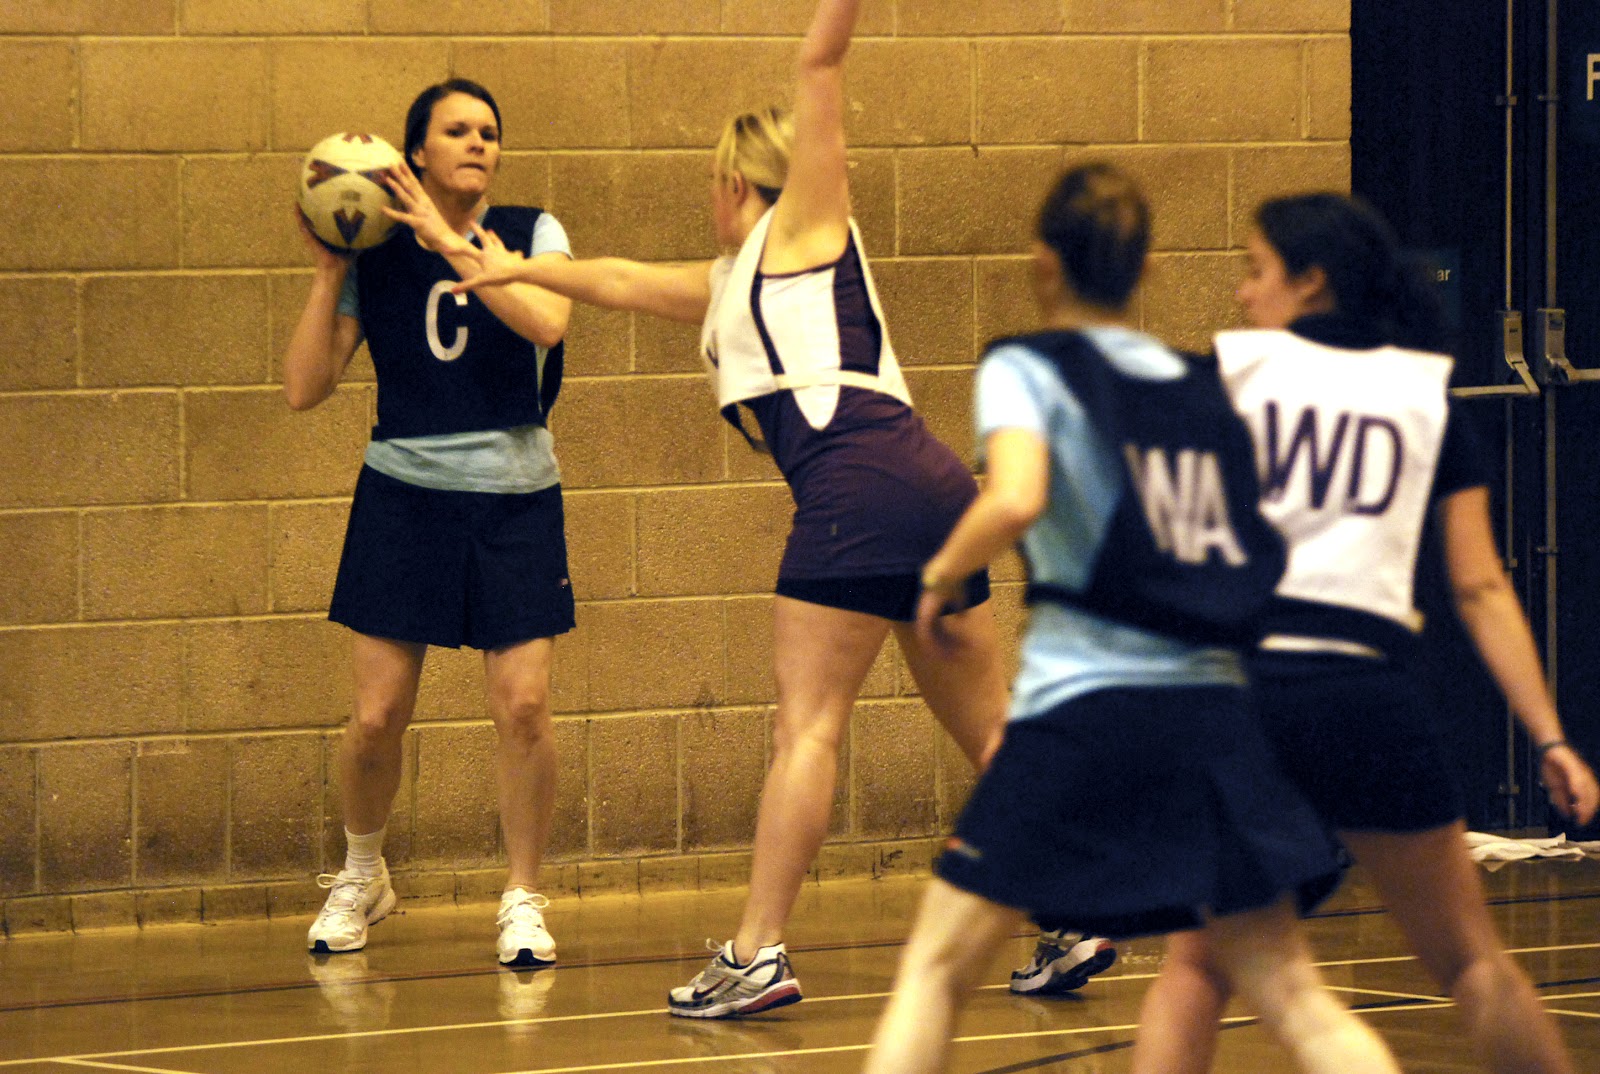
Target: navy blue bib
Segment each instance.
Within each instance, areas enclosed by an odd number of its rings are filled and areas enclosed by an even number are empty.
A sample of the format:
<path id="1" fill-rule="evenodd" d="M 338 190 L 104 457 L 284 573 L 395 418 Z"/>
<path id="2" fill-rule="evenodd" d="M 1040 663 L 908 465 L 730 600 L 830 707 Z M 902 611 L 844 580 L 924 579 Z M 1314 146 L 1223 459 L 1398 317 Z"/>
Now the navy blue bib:
<path id="1" fill-rule="evenodd" d="M 1083 334 L 1054 330 L 1014 340 L 1047 359 L 1085 411 L 1102 442 L 1119 457 L 1123 488 L 1084 591 L 1030 581 L 1027 600 L 1064 602 L 1121 623 L 1200 644 L 1242 645 L 1255 640 L 1258 618 L 1270 600 L 1287 558 L 1282 537 L 1257 511 L 1258 487 L 1251 435 L 1232 407 L 1213 359 L 1186 357 L 1187 373 L 1172 380 L 1152 380 L 1123 374 Z"/>
<path id="2" fill-rule="evenodd" d="M 547 352 L 541 377 L 536 345 L 515 332 L 491 312 L 476 295 L 454 296 L 448 289 L 460 279 L 445 258 L 419 246 L 410 228 L 399 224 L 388 241 L 359 255 L 357 280 L 361 319 L 378 379 L 378 421 L 372 436 L 380 440 L 545 424 L 560 388 L 564 347 L 561 343 Z M 490 207 L 482 226 L 497 233 L 510 250 L 529 250 L 540 208 Z"/>

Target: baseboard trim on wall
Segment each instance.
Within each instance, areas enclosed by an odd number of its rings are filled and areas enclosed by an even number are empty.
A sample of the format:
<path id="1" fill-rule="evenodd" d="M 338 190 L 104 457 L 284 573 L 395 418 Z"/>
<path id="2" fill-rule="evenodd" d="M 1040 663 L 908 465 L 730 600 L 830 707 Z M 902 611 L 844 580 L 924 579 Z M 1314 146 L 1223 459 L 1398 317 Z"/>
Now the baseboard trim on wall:
<path id="1" fill-rule="evenodd" d="M 312 916 L 320 906 L 324 895 L 311 878 L 237 884 L 20 896 L 0 902 L 5 938 L 112 928 L 138 928 Z M 730 889 L 747 885 L 751 864 L 750 851 L 550 863 L 542 869 L 541 888 L 550 898 L 630 896 L 660 892 Z M 942 838 L 921 838 L 875 842 L 825 844 L 807 879 L 814 883 L 930 874 Z M 499 867 L 452 871 L 395 871 L 394 887 L 403 905 L 414 907 L 478 904 L 498 900 L 505 880 L 505 869 Z"/>

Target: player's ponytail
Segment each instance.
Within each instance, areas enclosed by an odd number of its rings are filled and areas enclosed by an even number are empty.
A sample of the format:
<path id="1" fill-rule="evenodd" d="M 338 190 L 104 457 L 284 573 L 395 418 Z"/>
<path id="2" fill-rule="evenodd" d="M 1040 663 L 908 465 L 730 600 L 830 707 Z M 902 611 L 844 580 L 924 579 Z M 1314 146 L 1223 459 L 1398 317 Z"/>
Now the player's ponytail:
<path id="1" fill-rule="evenodd" d="M 1437 295 L 1422 265 L 1402 251 L 1392 228 L 1374 208 L 1356 197 L 1332 192 L 1296 195 L 1265 201 L 1256 212 L 1256 224 L 1262 236 L 1283 261 L 1289 275 L 1298 276 L 1312 268 L 1322 269 L 1338 312 L 1371 324 L 1387 342 L 1416 349 L 1439 350 L 1446 344 L 1442 313 Z"/>
<path id="2" fill-rule="evenodd" d="M 714 154 L 714 172 L 721 180 L 737 174 L 754 187 L 768 204 L 775 203 L 785 184 L 794 140 L 793 116 L 785 109 L 770 106 L 752 112 L 742 113 L 728 120 Z"/>
<path id="3" fill-rule="evenodd" d="M 1078 298 L 1105 308 L 1119 310 L 1126 308 L 1142 277 L 1150 239 L 1150 211 L 1141 191 L 1131 178 L 1108 163 L 1089 163 L 1072 168 L 1062 175 L 1041 206 L 1037 227 L 1038 238 L 1058 255 L 1066 281 Z"/>
<path id="4" fill-rule="evenodd" d="M 1438 290 L 1431 279 L 1429 267 L 1416 257 L 1402 254 L 1387 288 L 1394 342 L 1401 346 L 1423 350 L 1442 351 L 1448 347 L 1448 334 Z"/>

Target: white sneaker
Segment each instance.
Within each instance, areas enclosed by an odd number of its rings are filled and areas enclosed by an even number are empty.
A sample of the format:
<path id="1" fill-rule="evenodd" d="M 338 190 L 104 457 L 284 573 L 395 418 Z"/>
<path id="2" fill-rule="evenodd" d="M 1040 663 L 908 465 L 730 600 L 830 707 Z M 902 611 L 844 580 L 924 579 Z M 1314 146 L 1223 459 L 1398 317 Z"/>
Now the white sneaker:
<path id="1" fill-rule="evenodd" d="M 367 941 L 368 926 L 380 920 L 392 911 L 396 903 L 386 864 L 380 861 L 380 873 L 368 878 L 343 869 L 338 875 L 322 874 L 317 879 L 317 885 L 330 891 L 323 907 L 308 931 L 308 948 L 312 953 L 325 954 L 362 950 Z"/>
<path id="2" fill-rule="evenodd" d="M 503 894 L 497 917 L 497 924 L 500 930 L 497 948 L 499 961 L 502 966 L 527 967 L 546 965 L 555 961 L 556 951 L 554 942 L 544 923 L 541 911 L 549 905 L 547 897 L 514 887 Z"/>
<path id="3" fill-rule="evenodd" d="M 1027 965 L 1012 972 L 1009 990 L 1016 994 L 1057 995 L 1080 989 L 1092 977 L 1111 967 L 1118 957 L 1114 946 L 1108 939 L 1062 930 L 1041 931 L 1032 957 Z"/>
<path id="4" fill-rule="evenodd" d="M 717 1019 L 757 1013 L 799 1002 L 803 996 L 782 943 L 759 949 L 748 965 L 741 966 L 735 961 L 733 940 L 719 946 L 708 940 L 708 948 L 719 953 L 689 984 L 669 990 L 669 1013 L 677 1017 Z"/>

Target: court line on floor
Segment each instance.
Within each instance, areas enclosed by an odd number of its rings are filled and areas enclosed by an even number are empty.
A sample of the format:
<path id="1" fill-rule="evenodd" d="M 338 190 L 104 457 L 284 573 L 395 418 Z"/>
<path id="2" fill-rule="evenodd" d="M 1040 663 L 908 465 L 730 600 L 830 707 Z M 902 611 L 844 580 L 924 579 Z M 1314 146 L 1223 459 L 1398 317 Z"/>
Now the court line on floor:
<path id="1" fill-rule="evenodd" d="M 1414 1004 L 1426 1003 L 1447 1006 L 1453 1005 L 1453 1001 L 1441 996 L 1402 992 L 1356 986 L 1335 985 L 1324 982 L 1324 986 L 1330 991 L 1355 995 L 1369 995 L 1408 1001 Z"/>
<path id="2" fill-rule="evenodd" d="M 1585 992 L 1581 993 L 1572 993 L 1546 997 L 1542 997 L 1548 1002 L 1560 1002 L 1573 999 L 1587 999 L 1600 998 L 1600 992 Z M 1546 1008 L 1552 1012 L 1577 1017 L 1593 1019 L 1600 1019 L 1600 1012 L 1572 1010 L 1557 1008 Z"/>
<path id="3" fill-rule="evenodd" d="M 550 1068 L 532 1068 L 507 1074 L 588 1074 L 593 1071 L 635 1069 L 745 1060 L 797 1058 L 816 1055 L 868 1051 L 872 1045 L 866 1043 L 764 1052 L 642 1060 Z M 1057 1030 L 1041 1030 L 1004 1034 L 973 1035 L 953 1038 L 952 1044 L 1023 1039 L 1046 1036 L 1068 1036 L 1092 1033 L 1124 1032 L 1136 1029 L 1137 1025 L 1079 1027 Z"/>
<path id="4" fill-rule="evenodd" d="M 611 1012 L 589 1012 L 571 1015 L 371 1030 L 179 1045 L 20 1059 L 0 1060 L 0 1067 L 55 1061 L 91 1060 L 257 1047 L 270 1047 L 326 1041 L 409 1035 L 526 1025 L 530 1026 L 580 1021 L 667 1015 L 666 1007 Z M 864 993 L 808 997 L 805 1002 L 810 1006 L 828 1003 L 857 1001 L 888 998 L 889 992 Z M 1103 976 L 1102 981 L 1150 979 L 1154 974 Z M 979 985 L 978 992 L 1008 989 L 1008 984 Z"/>
<path id="5" fill-rule="evenodd" d="M 565 1022 L 646 1016 L 659 1016 L 667 1013 L 665 1007 L 615 1012 L 593 1012 L 565 1016 L 389 1029 L 174 1046 L 0 1061 L 0 1067 L 34 1063 L 56 1062 L 95 1065 L 86 1061 L 122 1057 L 234 1049 L 249 1047 L 269 1047 L 325 1041 L 503 1027 L 507 1026 L 552 1024 Z M 888 998 L 888 991 L 807 998 L 807 1005 Z M 1148 979 L 1154 975 L 1120 975 L 1102 980 Z M 977 991 L 1007 990 L 1007 984 L 980 985 Z M 1251 1021 L 1248 1016 L 1235 1016 L 1223 1020 L 1223 1024 Z M 1434 997 L 1414 997 L 1441 1006 L 1451 1005 Z M 1068 1030 L 1049 1030 L 1034 1035 L 1060 1034 Z M 1097 1030 L 1105 1027 L 1078 1027 L 1085 1032 Z M 1406 1004 L 1411 1009 L 1420 1009 L 1414 1004 Z M 128 1067 L 133 1070 L 154 1068 Z M 1387 993 L 1392 996 L 1404 996 L 1398 993 Z"/>
<path id="6" fill-rule="evenodd" d="M 93 1061 L 78 1059 L 60 1059 L 55 1061 L 64 1065 L 79 1066 L 94 1069 L 101 1069 L 137 1072 L 137 1074 L 194 1074 L 194 1072 L 174 1070 L 170 1069 L 138 1066 L 100 1061 Z"/>
<path id="7" fill-rule="evenodd" d="M 664 1007 L 622 1011 L 598 1012 L 532 1018 L 417 1026 L 234 1041 L 179 1045 L 54 1056 L 0 1060 L 0 1068 L 31 1063 L 64 1062 L 256 1047 L 268 1047 L 333 1040 L 350 1040 L 374 1037 L 397 1036 L 526 1025 L 530 1026 L 568 1022 L 662 1015 L 668 1013 Z M 1351 986 L 1329 986 L 1337 991 L 1409 999 L 1406 1009 L 1422 1009 L 1415 1004 L 1422 1003 L 1450 1006 L 1451 1002 L 1440 997 L 1382 991 Z M 1323 968 L 1373 965 L 1415 960 L 1408 956 L 1383 956 L 1378 958 L 1336 960 L 1316 963 Z M 808 1006 L 834 1002 L 845 1002 L 888 998 L 889 992 L 864 993 L 807 997 Z M 1540 953 L 1600 948 L 1600 942 L 1513 949 L 1508 953 Z M 1095 979 L 1100 983 L 1140 981 L 1154 979 L 1155 973 L 1103 975 Z M 1008 989 L 1006 983 L 979 986 L 978 992 Z"/>
<path id="8" fill-rule="evenodd" d="M 512 1072 L 508 1074 L 590 1074 L 597 1071 L 653 1068 L 744 1060 L 797 1058 L 817 1055 L 867 1051 L 872 1047 L 870 1043 L 712 1056 L 679 1057 L 548 1068 L 533 1068 Z M 952 1039 L 953 1044 L 1001 1042 L 1052 1037 L 1068 1037 L 1107 1033 L 1137 1031 L 1138 1023 L 1109 1026 L 1067 1027 L 1056 1029 L 959 1036 Z M 1415 1011 L 1446 1008 L 1454 1004 L 1430 998 L 1431 1002 L 1388 1005 L 1362 1008 L 1362 1013 L 1385 1013 L 1391 1010 Z M 1256 1021 L 1252 1016 L 1231 1016 L 1220 1021 L 1225 1026 Z"/>
<path id="9" fill-rule="evenodd" d="M 274 982 L 227 989 L 198 989 L 127 996 L 93 997 L 0 1006 L 0 1014 L 184 999 L 224 998 L 317 988 L 319 984 L 311 979 L 287 982 Z M 565 962 L 544 972 L 701 961 L 704 952 L 694 952 L 620 958 L 602 958 Z M 364 977 L 350 984 L 403 983 L 491 976 L 503 972 L 499 966 L 479 968 L 434 970 Z M 843 943 L 790 946 L 790 954 L 864 950 L 904 946 L 904 938 Z M 1381 958 L 1322 962 L 1318 965 L 1329 967 L 1411 961 L 1414 956 L 1406 955 Z M 1509 954 L 1525 954 L 1598 948 L 1600 943 L 1509 949 Z M 1381 905 L 1312 915 L 1307 920 L 1388 912 Z M 1500 905 L 1557 901 L 1572 898 L 1600 898 L 1600 893 L 1507 900 Z M 1033 932 L 1014 933 L 1011 939 L 1028 939 Z M 1145 979 L 1153 975 L 1125 975 L 1125 979 Z"/>

